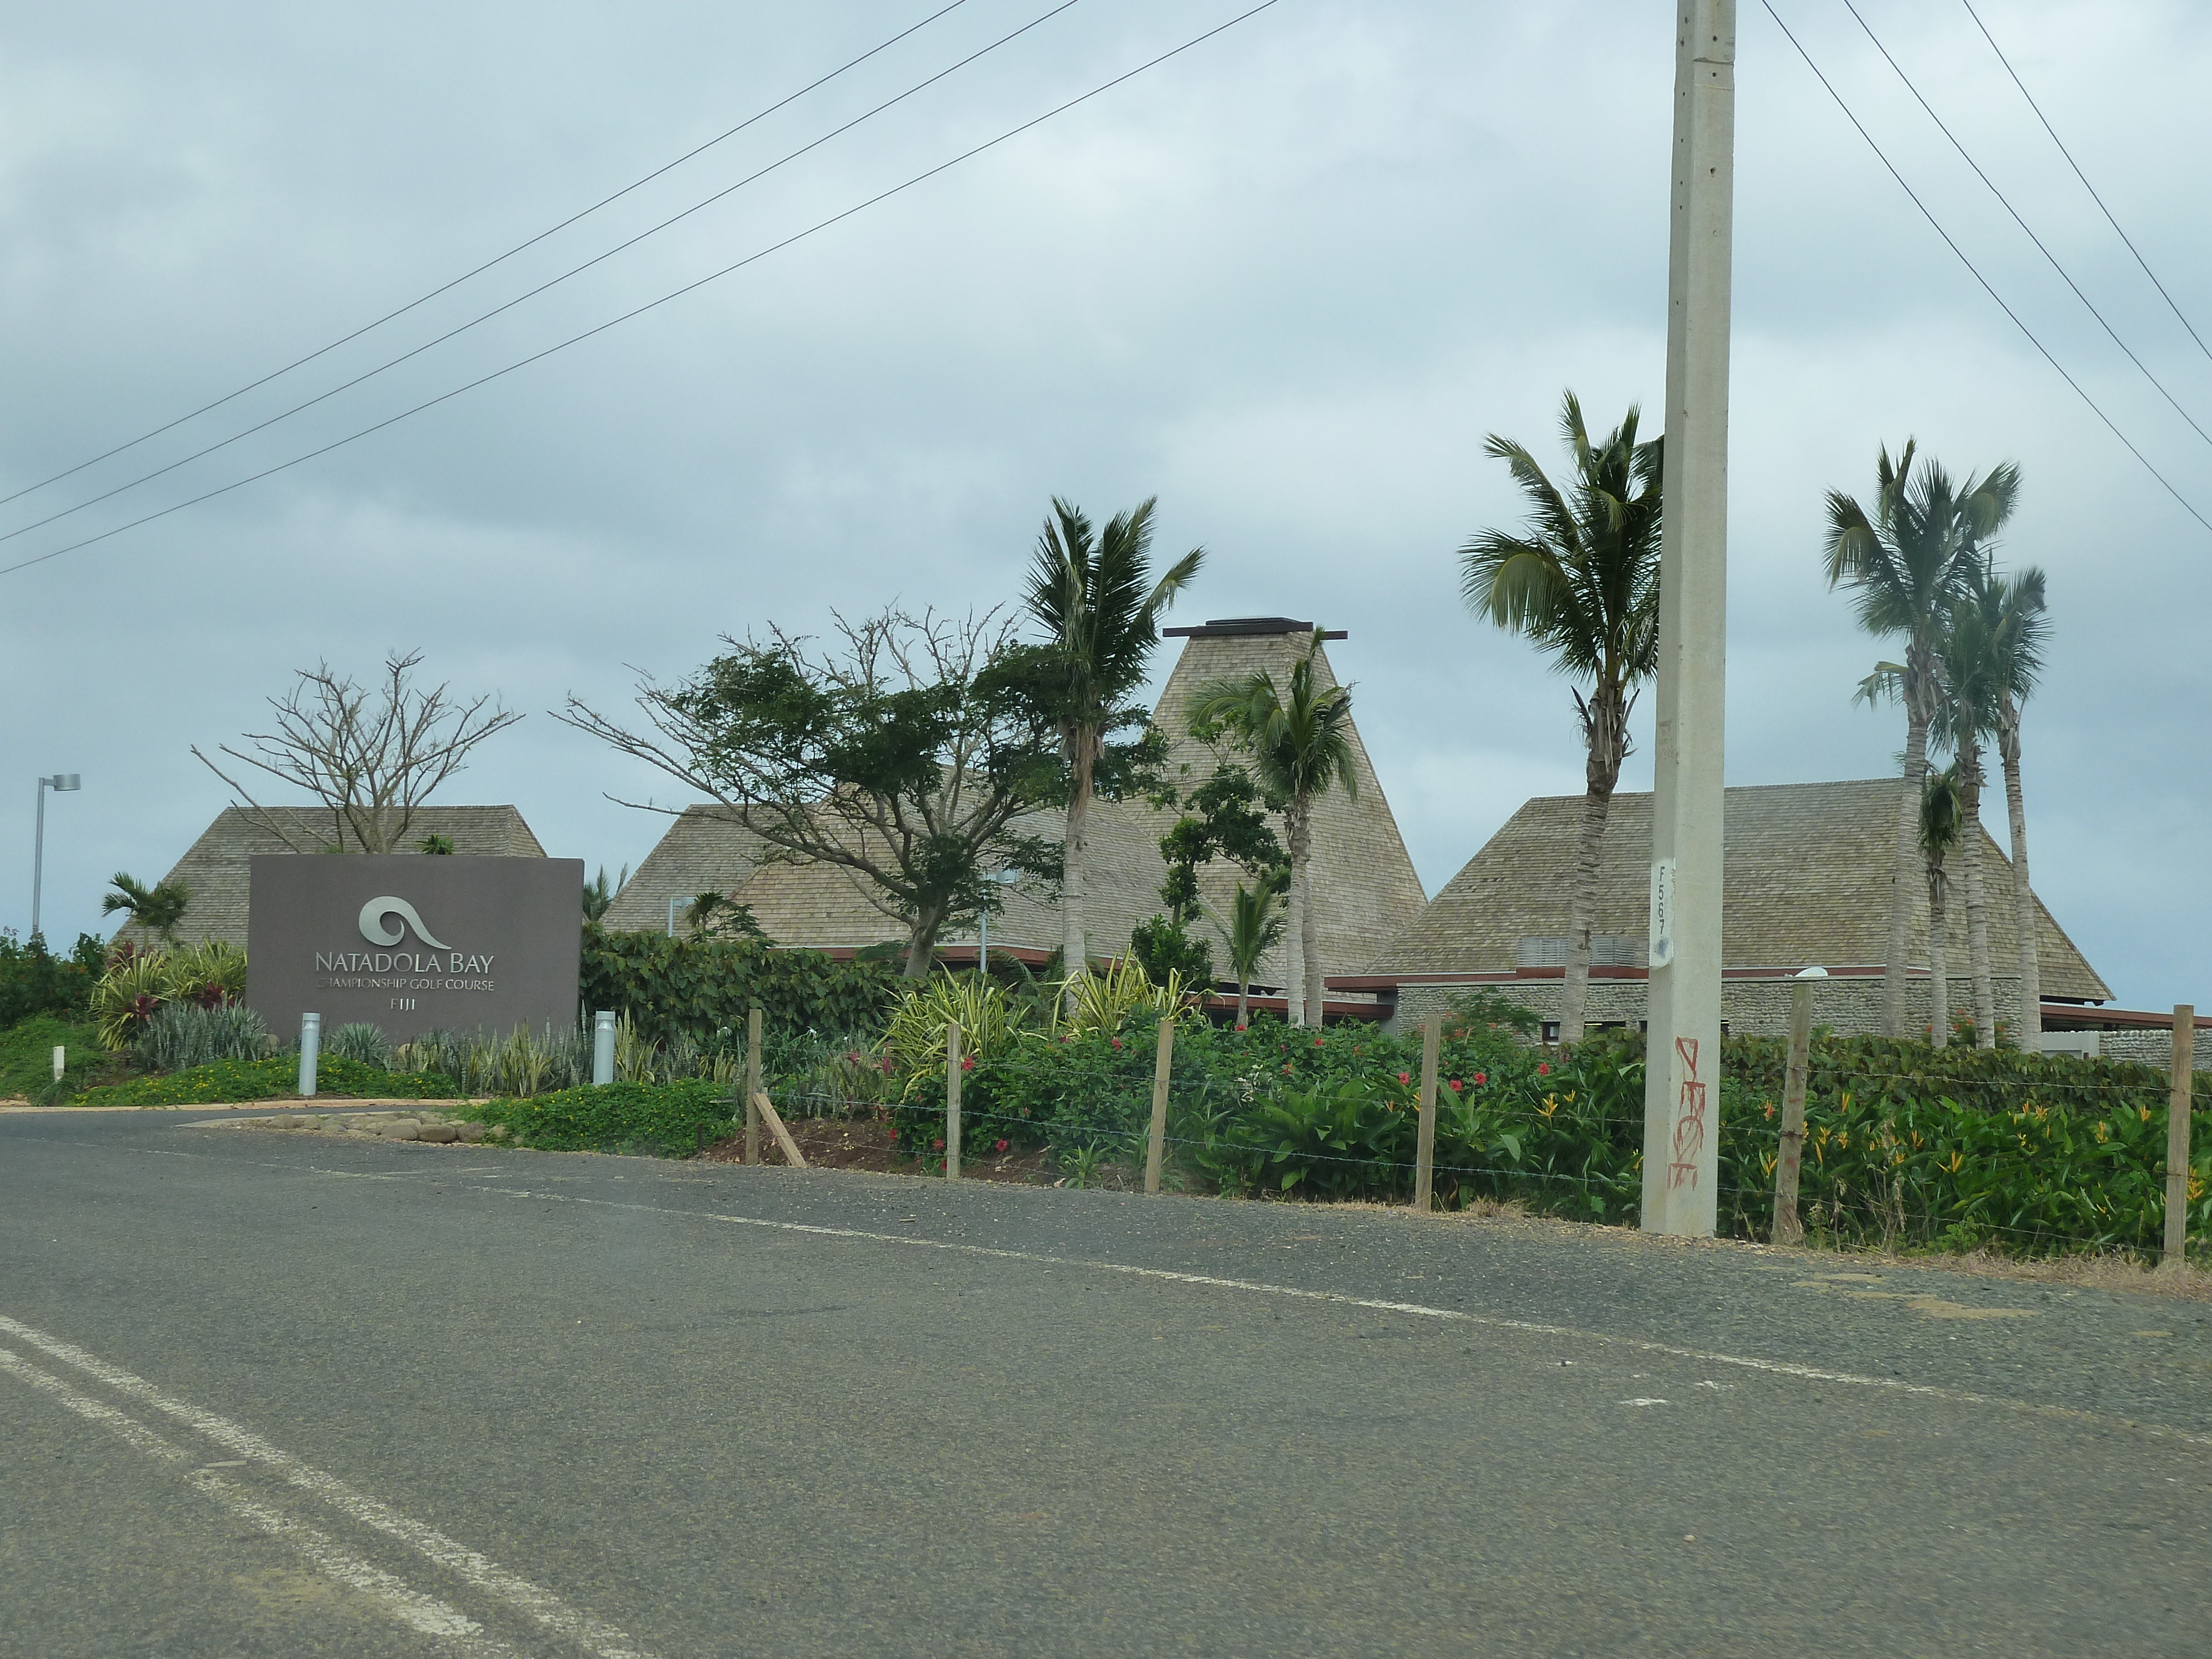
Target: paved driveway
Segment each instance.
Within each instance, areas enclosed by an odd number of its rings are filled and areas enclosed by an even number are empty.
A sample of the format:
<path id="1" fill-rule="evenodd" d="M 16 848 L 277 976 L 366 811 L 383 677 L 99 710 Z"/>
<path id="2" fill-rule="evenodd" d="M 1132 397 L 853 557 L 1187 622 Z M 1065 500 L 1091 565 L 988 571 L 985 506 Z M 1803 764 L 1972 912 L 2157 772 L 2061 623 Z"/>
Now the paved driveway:
<path id="1" fill-rule="evenodd" d="M 1410 1654 L 2173 1654 L 2203 1652 L 2212 1559 L 2212 1306 L 1538 1224 L 357 1141 L 191 1125 L 195 1115 L 38 1115 L 0 1118 L 0 1654 L 16 1656 Z"/>

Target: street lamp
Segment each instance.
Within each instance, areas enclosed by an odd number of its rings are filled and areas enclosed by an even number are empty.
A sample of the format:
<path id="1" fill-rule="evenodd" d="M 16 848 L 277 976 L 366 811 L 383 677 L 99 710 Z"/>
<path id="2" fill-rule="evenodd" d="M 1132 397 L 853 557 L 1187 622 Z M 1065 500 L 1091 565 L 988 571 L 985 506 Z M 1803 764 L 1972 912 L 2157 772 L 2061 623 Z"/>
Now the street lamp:
<path id="1" fill-rule="evenodd" d="M 979 975 L 988 977 L 988 918 L 989 909 L 987 895 L 980 915 Z M 981 872 L 981 880 L 987 884 L 1004 886 L 1018 884 L 1022 878 L 1019 872 L 1002 869 Z"/>
<path id="2" fill-rule="evenodd" d="M 31 937 L 35 939 L 40 936 L 40 891 L 42 881 L 44 804 L 46 791 L 50 788 L 58 792 L 74 792 L 81 787 L 81 775 L 71 773 L 40 776 L 38 780 L 36 826 L 34 842 L 34 866 Z"/>

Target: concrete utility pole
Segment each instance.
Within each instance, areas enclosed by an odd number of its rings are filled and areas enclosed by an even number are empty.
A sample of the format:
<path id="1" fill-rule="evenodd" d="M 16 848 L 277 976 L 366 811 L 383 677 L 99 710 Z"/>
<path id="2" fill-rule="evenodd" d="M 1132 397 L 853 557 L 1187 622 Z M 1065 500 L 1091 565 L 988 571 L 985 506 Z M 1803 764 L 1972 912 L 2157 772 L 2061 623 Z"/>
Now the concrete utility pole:
<path id="1" fill-rule="evenodd" d="M 1705 1237 L 1715 1231 L 1719 1120 L 1727 470 L 1732 225 L 1735 0 L 1677 0 L 1659 665 L 1657 679 L 1651 922 L 1642 1226 L 1653 1232 Z"/>

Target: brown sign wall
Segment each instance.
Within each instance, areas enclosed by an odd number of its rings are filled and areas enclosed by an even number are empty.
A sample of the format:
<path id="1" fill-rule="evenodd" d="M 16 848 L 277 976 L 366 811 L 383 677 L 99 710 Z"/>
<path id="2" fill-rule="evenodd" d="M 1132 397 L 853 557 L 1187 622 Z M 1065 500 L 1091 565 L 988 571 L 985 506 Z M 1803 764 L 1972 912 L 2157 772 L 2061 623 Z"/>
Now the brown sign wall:
<path id="1" fill-rule="evenodd" d="M 338 1025 L 371 1022 L 397 1042 L 436 1028 L 504 1034 L 516 1028 L 569 1030 L 577 1022 L 583 864 L 575 860 L 409 854 L 402 855 L 259 855 L 251 859 L 247 1001 L 280 1038 L 297 1036 L 302 1012 L 319 1012 L 325 1042 Z"/>

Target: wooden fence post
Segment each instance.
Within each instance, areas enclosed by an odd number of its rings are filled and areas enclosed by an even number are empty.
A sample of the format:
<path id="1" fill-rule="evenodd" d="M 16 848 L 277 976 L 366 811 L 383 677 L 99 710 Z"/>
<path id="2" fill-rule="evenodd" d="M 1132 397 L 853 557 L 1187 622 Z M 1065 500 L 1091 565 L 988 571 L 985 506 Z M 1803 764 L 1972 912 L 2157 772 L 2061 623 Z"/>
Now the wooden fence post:
<path id="1" fill-rule="evenodd" d="M 1413 1207 L 1418 1213 L 1428 1213 L 1432 1206 L 1433 1157 L 1437 1098 L 1442 1012 L 1431 1012 L 1424 1024 L 1416 1161 Z"/>
<path id="2" fill-rule="evenodd" d="M 945 1176 L 949 1180 L 960 1178 L 962 1121 L 961 1112 L 961 1030 L 957 1023 L 947 1023 L 947 1047 L 946 1117 L 945 1139 Z"/>
<path id="3" fill-rule="evenodd" d="M 748 1044 L 744 1088 L 745 1100 L 745 1118 L 744 1161 L 748 1164 L 757 1164 L 761 1161 L 760 1138 L 762 1121 L 755 1098 L 763 1093 L 762 1049 L 763 1016 L 762 1008 L 754 1006 L 748 1015 Z"/>
<path id="4" fill-rule="evenodd" d="M 2164 1239 L 2161 1265 L 2183 1266 L 2185 1257 L 2195 1015 L 2193 1005 L 2179 1005 L 2174 1007 L 2166 1164 Z"/>
<path id="5" fill-rule="evenodd" d="M 1804 1236 L 1797 1206 L 1803 1140 L 1812 1018 L 1813 982 L 1801 975 L 1793 992 L 1790 1034 L 1776 1169 L 1772 1243 L 1784 1245 L 1801 1245 Z"/>
<path id="6" fill-rule="evenodd" d="M 1166 1116 L 1176 1021 L 1171 1013 L 1163 1012 L 1159 1025 L 1144 1182 L 1145 1193 L 1157 1195 L 1160 1190 Z"/>

